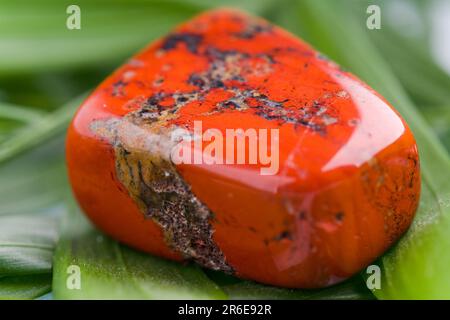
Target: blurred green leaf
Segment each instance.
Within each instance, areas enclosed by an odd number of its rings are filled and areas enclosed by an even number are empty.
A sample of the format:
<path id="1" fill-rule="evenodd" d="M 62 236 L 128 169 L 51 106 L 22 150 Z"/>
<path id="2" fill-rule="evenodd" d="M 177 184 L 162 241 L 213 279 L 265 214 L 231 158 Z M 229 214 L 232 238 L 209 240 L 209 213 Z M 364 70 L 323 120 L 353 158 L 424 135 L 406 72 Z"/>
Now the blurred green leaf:
<path id="1" fill-rule="evenodd" d="M 380 30 L 370 30 L 366 28 L 361 29 L 377 48 L 379 52 L 418 107 L 426 106 L 430 107 L 447 103 L 450 98 L 450 75 L 438 66 L 432 55 L 431 47 L 431 22 L 432 16 L 430 10 L 433 5 L 432 1 L 410 0 L 361 0 L 357 1 L 352 0 L 352 7 L 347 6 L 345 10 L 351 10 L 354 16 L 363 16 L 368 5 L 379 5 L 382 11 L 382 26 Z M 404 22 L 402 26 L 393 25 L 393 16 L 402 9 L 407 11 L 408 7 L 418 16 L 413 18 L 407 12 L 404 18 L 400 17 L 399 20 Z M 409 32 L 405 23 L 415 23 L 414 33 Z M 398 9 L 393 11 L 394 7 Z"/>
<path id="2" fill-rule="evenodd" d="M 0 118 L 16 120 L 25 123 L 31 123 L 41 118 L 45 113 L 33 109 L 20 106 L 13 105 L 6 103 L 0 101 Z"/>
<path id="3" fill-rule="evenodd" d="M 36 146 L 59 134 L 63 136 L 67 126 L 76 110 L 86 95 L 81 96 L 76 98 L 52 113 L 41 117 L 29 125 L 22 128 L 16 132 L 7 140 L 0 143 L 0 163 L 4 162 L 18 154 Z"/>
<path id="4" fill-rule="evenodd" d="M 0 166 L 0 298 L 34 298 L 48 291 L 50 286 L 52 259 L 59 232 L 59 218 L 64 211 L 63 200 L 67 186 L 67 182 L 65 178 L 63 162 L 63 145 L 60 139 L 53 140 L 35 148 Z"/>
<path id="5" fill-rule="evenodd" d="M 274 300 L 278 299 L 289 300 L 361 300 L 375 299 L 371 292 L 367 289 L 363 280 L 359 275 L 354 278 L 346 281 L 342 283 L 328 288 L 311 290 L 288 289 L 264 285 L 253 282 L 247 281 L 226 285 L 221 288 L 227 293 L 230 298 L 235 300 L 242 299 L 251 299 Z"/>
<path id="6" fill-rule="evenodd" d="M 68 30 L 66 26 L 67 13 L 66 8 L 74 2 L 67 0 L 30 1 L 22 0 L 10 1 L 0 0 L 0 77 L 16 74 L 25 74 L 45 71 L 109 65 L 117 63 L 171 29 L 177 24 L 205 9 L 222 5 L 232 5 L 246 9 L 256 13 L 261 13 L 274 1 L 262 0 L 235 1 L 175 0 L 80 0 L 75 3 L 81 8 L 81 30 Z"/>
<path id="7" fill-rule="evenodd" d="M 18 275 L 42 273 L 50 273 L 52 258 L 58 235 L 58 229 L 56 217 L 49 217 L 22 215 L 15 215 L 13 216 L 1 216 L 0 221 L 0 275 Z"/>
<path id="8" fill-rule="evenodd" d="M 408 93 L 415 101 L 419 105 L 427 105 L 430 107 L 447 103 L 450 101 L 450 76 L 439 67 L 435 63 L 429 53 L 425 51 L 422 47 L 417 48 L 414 44 L 407 41 L 394 33 L 384 29 L 382 32 L 375 32 L 369 33 L 377 46 L 380 47 L 380 51 Z"/>
<path id="9" fill-rule="evenodd" d="M 423 114 L 425 118 L 436 133 L 446 148 L 446 149 L 450 151 L 450 105 L 448 106 L 440 106 L 424 107 L 423 110 L 424 110 Z"/>
<path id="10" fill-rule="evenodd" d="M 0 45 L 2 49 L 0 53 L 0 75 L 10 75 L 16 73 L 26 73 L 71 68 L 101 64 L 105 65 L 115 61 L 123 59 L 169 28 L 169 27 L 193 13 L 192 9 L 181 4 L 158 1 L 139 1 L 135 7 L 131 1 L 76 1 L 81 9 L 82 28 L 78 30 L 68 30 L 66 26 L 66 20 L 68 16 L 65 9 L 73 2 L 67 1 L 42 1 L 38 2 L 18 0 L 13 2 L 7 1 L 0 1 Z"/>
<path id="11" fill-rule="evenodd" d="M 59 108 L 75 97 L 87 92 L 99 84 L 107 75 L 113 71 L 114 66 L 104 67 L 99 67 L 87 69 L 79 69 L 71 71 L 50 72 L 26 75 L 19 75 L 2 78 L 0 76 L 0 97 L 4 101 L 14 105 L 25 106 L 24 108 L 40 112 L 45 115 L 48 111 L 52 111 Z"/>
<path id="12" fill-rule="evenodd" d="M 50 272 L 45 274 L 39 274 L 26 276 L 14 277 L 6 277 L 0 278 L 0 300 L 11 299 L 31 299 L 39 297 L 51 290 L 51 276 Z"/>
<path id="13" fill-rule="evenodd" d="M 15 120 L 3 119 L 0 118 L 0 143 L 1 143 L 7 139 L 10 134 L 23 125 L 21 122 Z"/>

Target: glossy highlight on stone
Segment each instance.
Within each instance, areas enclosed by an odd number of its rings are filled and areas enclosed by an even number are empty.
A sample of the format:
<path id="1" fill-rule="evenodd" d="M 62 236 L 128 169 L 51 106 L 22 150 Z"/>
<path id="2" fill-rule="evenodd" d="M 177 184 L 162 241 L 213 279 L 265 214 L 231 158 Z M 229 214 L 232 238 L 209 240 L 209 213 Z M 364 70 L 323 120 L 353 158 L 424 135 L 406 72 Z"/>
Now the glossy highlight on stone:
<path id="1" fill-rule="evenodd" d="M 412 133 L 398 113 L 375 91 L 289 33 L 263 20 L 235 10 L 222 9 L 207 12 L 180 26 L 167 36 L 155 42 L 132 58 L 105 80 L 80 107 L 68 131 L 67 144 L 67 163 L 73 191 L 83 210 L 99 228 L 116 239 L 141 250 L 173 260 L 192 260 L 205 267 L 268 284 L 297 288 L 324 287 L 341 281 L 356 273 L 376 259 L 403 234 L 411 222 L 418 205 L 420 192 L 420 174 L 417 147 Z M 170 159 L 171 133 L 176 129 L 194 130 L 194 121 L 202 121 L 203 130 L 213 128 L 223 132 L 231 128 L 279 129 L 279 169 L 276 175 L 260 175 L 261 164 L 174 164 Z"/>

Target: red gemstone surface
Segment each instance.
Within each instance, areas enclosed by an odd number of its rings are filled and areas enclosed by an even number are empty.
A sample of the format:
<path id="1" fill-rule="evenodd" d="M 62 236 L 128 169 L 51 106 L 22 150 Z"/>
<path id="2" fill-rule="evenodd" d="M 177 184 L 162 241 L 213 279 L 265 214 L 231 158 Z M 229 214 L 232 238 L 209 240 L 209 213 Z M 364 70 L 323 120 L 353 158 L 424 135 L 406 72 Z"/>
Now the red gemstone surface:
<path id="1" fill-rule="evenodd" d="M 419 159 L 414 137 L 402 118 L 381 96 L 354 76 L 344 71 L 293 35 L 260 19 L 232 10 L 218 10 L 205 13 L 182 25 L 132 58 L 101 84 L 79 109 L 69 129 L 67 141 L 67 160 L 70 179 L 75 195 L 84 211 L 99 228 L 120 241 L 147 252 L 175 260 L 191 259 L 206 267 L 227 272 L 236 276 L 279 286 L 309 288 L 334 284 L 356 273 L 383 253 L 408 228 L 418 205 L 420 190 Z M 267 136 L 268 150 L 277 155 L 271 174 L 261 174 L 268 165 L 258 158 L 256 163 L 226 163 L 231 154 L 214 154 L 226 164 L 190 163 L 174 164 L 170 156 L 174 144 L 171 138 L 174 130 L 183 129 L 194 134 L 196 121 L 202 125 L 200 135 L 211 128 L 226 136 L 226 129 L 277 130 L 278 137 Z M 249 139 L 243 149 L 235 143 L 232 150 L 250 157 Z M 204 141 L 199 149 L 193 146 L 193 154 L 206 150 L 208 143 Z"/>

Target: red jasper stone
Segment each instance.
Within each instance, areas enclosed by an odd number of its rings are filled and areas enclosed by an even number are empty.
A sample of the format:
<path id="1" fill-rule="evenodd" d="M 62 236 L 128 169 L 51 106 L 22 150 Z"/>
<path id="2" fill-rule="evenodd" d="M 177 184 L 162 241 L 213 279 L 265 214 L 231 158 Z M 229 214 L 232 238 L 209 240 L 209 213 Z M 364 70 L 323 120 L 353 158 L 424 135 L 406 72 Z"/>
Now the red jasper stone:
<path id="1" fill-rule="evenodd" d="M 79 109 L 67 134 L 67 162 L 73 191 L 83 210 L 100 229 L 118 240 L 144 251 L 174 260 L 191 259 L 203 266 L 272 285 L 301 288 L 323 287 L 342 281 L 368 265 L 394 243 L 409 226 L 418 205 L 420 190 L 419 160 L 415 140 L 405 122 L 386 100 L 365 84 L 316 52 L 307 44 L 285 31 L 264 21 L 233 10 L 218 10 L 205 13 L 182 25 L 132 58 L 104 81 Z M 253 130 L 258 134 L 253 142 L 266 143 L 268 155 L 272 154 L 272 172 L 261 173 L 270 166 L 260 155 L 252 163 L 251 137 L 244 146 L 223 139 L 224 150 L 212 152 L 217 162 L 173 163 L 173 133 L 182 128 L 196 141 L 208 130 L 226 137 L 227 129 Z M 210 142 L 203 135 L 202 145 L 188 144 L 194 157 L 205 153 Z M 241 163 L 231 161 L 243 153 L 247 160 Z M 201 123 L 202 128 L 196 133 L 195 123 Z M 268 130 L 265 139 L 260 129 Z"/>

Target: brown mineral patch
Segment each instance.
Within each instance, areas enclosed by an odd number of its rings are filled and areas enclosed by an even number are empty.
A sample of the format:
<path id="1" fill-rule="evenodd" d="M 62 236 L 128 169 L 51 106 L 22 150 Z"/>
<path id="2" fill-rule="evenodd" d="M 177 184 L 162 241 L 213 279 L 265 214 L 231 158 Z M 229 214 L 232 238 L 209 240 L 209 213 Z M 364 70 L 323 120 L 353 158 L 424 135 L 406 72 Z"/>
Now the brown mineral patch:
<path id="1" fill-rule="evenodd" d="M 121 119 L 107 119 L 94 121 L 91 125 L 91 130 L 97 135 L 105 139 L 114 147 L 116 175 L 145 216 L 152 219 L 162 228 L 166 241 L 170 247 L 179 252 L 187 259 L 192 259 L 201 265 L 212 269 L 233 273 L 233 269 L 226 261 L 225 257 L 212 238 L 214 231 L 210 223 L 213 213 L 195 197 L 190 187 L 178 173 L 175 167 L 170 160 L 170 153 L 173 143 L 170 138 L 171 129 L 159 125 L 144 122 L 137 111 L 129 114 Z"/>

